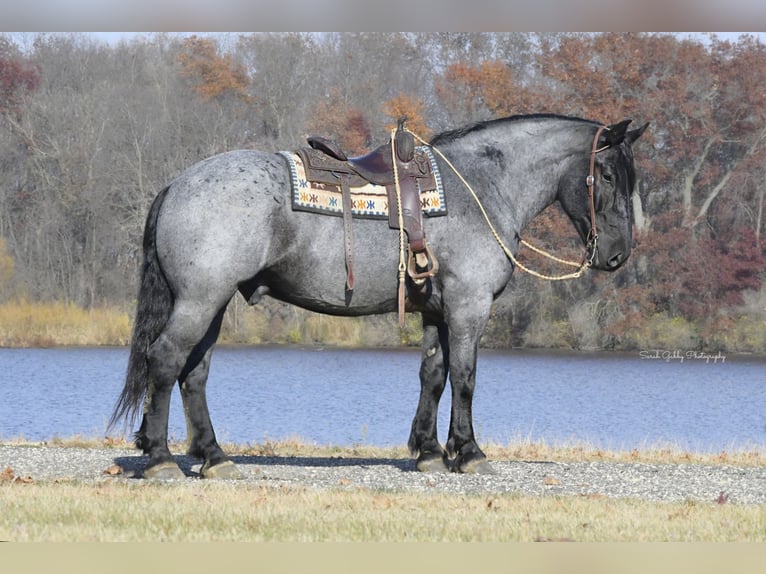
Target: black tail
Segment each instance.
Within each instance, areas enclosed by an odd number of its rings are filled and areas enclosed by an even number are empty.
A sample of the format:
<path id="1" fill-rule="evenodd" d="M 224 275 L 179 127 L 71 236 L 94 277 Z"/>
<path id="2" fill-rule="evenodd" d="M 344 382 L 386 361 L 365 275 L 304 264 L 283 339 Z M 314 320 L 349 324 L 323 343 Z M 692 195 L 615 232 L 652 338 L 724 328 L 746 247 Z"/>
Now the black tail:
<path id="1" fill-rule="evenodd" d="M 128 423 L 133 423 L 142 405 L 147 389 L 148 359 L 147 355 L 149 347 L 160 334 L 169 319 L 173 307 L 174 299 L 166 279 L 159 264 L 156 247 L 156 229 L 159 210 L 168 191 L 167 186 L 155 198 L 148 213 L 143 240 L 143 254 L 144 258 L 137 304 L 136 314 L 133 327 L 132 341 L 125 384 L 109 423 L 110 429 L 124 417 Z"/>

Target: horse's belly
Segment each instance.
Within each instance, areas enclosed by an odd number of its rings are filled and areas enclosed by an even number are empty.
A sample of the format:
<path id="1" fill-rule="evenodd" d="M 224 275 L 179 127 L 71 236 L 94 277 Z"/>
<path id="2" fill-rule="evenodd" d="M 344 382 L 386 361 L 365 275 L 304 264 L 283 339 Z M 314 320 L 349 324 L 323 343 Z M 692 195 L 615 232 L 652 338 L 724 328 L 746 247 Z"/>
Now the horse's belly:
<path id="1" fill-rule="evenodd" d="M 380 255 L 373 258 L 366 249 L 355 249 L 353 262 L 354 290 L 347 289 L 347 270 L 341 242 L 324 251 L 323 255 L 316 251 L 298 251 L 284 260 L 276 267 L 269 270 L 268 277 L 269 294 L 283 301 L 297 305 L 312 311 L 330 314 L 350 316 L 391 312 L 396 308 L 398 277 L 396 257 Z M 339 251 L 334 254 L 327 251 Z"/>

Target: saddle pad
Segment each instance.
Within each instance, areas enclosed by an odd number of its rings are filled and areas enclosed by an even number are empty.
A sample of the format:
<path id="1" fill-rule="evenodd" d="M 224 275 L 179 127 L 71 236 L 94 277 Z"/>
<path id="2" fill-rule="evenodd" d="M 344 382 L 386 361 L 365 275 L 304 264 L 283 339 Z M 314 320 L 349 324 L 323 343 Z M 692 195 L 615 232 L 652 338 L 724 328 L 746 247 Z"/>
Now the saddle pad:
<path id="1" fill-rule="evenodd" d="M 282 151 L 278 153 L 286 158 L 290 170 L 292 193 L 292 209 L 338 216 L 343 216 L 341 185 L 325 184 L 308 181 L 301 158 L 294 152 Z M 364 187 L 351 187 L 352 215 L 357 218 L 378 219 L 388 219 L 389 203 L 386 187 L 368 183 Z M 430 217 L 446 215 L 446 205 L 442 183 L 436 162 L 430 150 L 426 147 L 421 147 L 417 150 L 423 150 L 429 158 L 436 183 L 436 190 L 421 191 L 420 197 L 423 214 Z"/>

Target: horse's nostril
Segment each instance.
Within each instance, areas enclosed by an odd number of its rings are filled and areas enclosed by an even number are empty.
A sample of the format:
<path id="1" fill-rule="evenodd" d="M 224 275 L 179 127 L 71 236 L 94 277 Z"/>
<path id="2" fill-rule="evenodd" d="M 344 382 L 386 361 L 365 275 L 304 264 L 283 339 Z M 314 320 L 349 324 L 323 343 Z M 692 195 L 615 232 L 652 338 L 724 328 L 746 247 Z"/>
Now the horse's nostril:
<path id="1" fill-rule="evenodd" d="M 613 269 L 618 267 L 622 264 L 623 260 L 623 254 L 620 252 L 612 257 L 607 261 L 607 265 L 608 267 Z"/>

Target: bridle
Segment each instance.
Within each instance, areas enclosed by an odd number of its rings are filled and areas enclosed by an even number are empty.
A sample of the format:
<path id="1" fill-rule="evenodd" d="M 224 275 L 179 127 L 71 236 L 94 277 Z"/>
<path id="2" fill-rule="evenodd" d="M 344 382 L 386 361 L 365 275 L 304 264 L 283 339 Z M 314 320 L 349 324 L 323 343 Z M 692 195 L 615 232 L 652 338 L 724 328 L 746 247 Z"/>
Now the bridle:
<path id="1" fill-rule="evenodd" d="M 598 142 L 601 135 L 605 130 L 609 130 L 608 126 L 602 125 L 597 130 L 593 141 L 590 155 L 589 168 L 589 173 L 586 179 L 586 185 L 588 189 L 589 197 L 590 221 L 591 227 L 586 239 L 586 246 L 585 261 L 587 261 L 587 266 L 590 267 L 594 261 L 597 250 L 598 233 L 597 231 L 595 205 L 595 160 L 596 154 L 603 150 L 608 149 L 608 145 L 598 148 Z"/>

